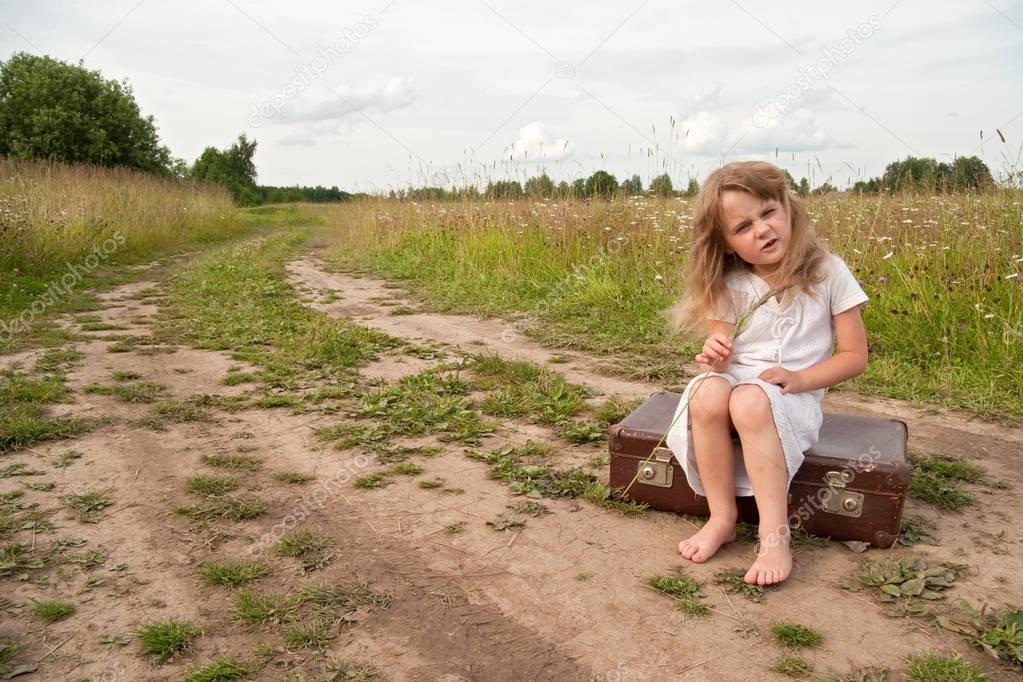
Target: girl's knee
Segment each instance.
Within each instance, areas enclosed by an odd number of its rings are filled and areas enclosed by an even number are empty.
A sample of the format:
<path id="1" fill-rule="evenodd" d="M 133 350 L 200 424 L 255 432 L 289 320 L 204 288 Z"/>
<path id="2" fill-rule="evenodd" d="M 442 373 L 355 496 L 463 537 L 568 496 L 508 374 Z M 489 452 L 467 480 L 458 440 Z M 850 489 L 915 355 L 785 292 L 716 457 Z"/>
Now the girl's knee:
<path id="1" fill-rule="evenodd" d="M 718 377 L 708 377 L 693 387 L 688 408 L 692 420 L 697 421 L 726 420 L 729 414 L 729 399 L 731 388 L 727 381 Z"/>
<path id="2" fill-rule="evenodd" d="M 731 392 L 728 404 L 728 411 L 734 424 L 737 428 L 762 426 L 773 422 L 773 414 L 770 400 L 762 388 L 754 385 L 740 385 Z"/>

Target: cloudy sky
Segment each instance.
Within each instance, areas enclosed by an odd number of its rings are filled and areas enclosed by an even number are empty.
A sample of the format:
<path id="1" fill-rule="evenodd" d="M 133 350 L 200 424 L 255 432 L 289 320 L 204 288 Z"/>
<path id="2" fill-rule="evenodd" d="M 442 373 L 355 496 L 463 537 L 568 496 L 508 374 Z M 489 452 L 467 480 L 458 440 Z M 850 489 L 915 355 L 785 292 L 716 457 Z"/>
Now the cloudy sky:
<path id="1" fill-rule="evenodd" d="M 225 147 L 242 132 L 256 139 L 260 183 L 337 185 L 349 190 L 378 191 L 415 184 L 463 184 L 487 178 L 526 177 L 544 169 L 557 180 L 581 177 L 603 168 L 620 178 L 669 172 L 677 185 L 704 175 L 723 160 L 766 157 L 800 176 L 844 186 L 854 179 L 879 175 L 887 162 L 910 155 L 948 159 L 957 155 L 981 155 L 996 173 L 1019 152 L 1023 136 L 1023 5 L 1020 0 L 961 1 L 867 0 L 857 3 L 734 1 L 727 2 L 470 0 L 346 2 L 243 0 L 111 0 L 95 2 L 0 0 L 0 60 L 19 50 L 46 55 L 100 69 L 106 78 L 128 78 L 144 113 L 154 115 L 162 138 L 175 155 L 191 161 L 208 145 Z"/>

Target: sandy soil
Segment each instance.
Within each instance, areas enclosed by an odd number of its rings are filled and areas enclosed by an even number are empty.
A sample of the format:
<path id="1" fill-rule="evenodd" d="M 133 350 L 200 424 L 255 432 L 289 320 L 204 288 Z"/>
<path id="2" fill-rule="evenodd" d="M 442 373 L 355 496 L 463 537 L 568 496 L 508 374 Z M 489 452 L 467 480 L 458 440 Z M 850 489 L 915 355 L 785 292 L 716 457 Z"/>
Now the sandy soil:
<path id="1" fill-rule="evenodd" d="M 729 544 L 708 564 L 687 566 L 714 611 L 702 617 L 688 616 L 644 583 L 683 562 L 674 548 L 695 526 L 682 517 L 660 512 L 629 518 L 578 500 L 541 500 L 551 513 L 529 519 L 524 527 L 499 532 L 487 525 L 522 501 L 486 475 L 487 465 L 464 457 L 463 446 L 445 444 L 440 455 L 416 460 L 426 472 L 375 490 L 356 489 L 352 479 L 380 467 L 356 450 L 339 451 L 314 439 L 312 428 L 341 421 L 340 415 L 296 414 L 285 408 L 215 411 L 213 421 L 172 424 L 156 432 L 132 423 L 146 408 L 77 391 L 117 370 L 134 370 L 180 399 L 195 394 L 239 395 L 248 387 L 221 383 L 232 361 L 226 353 L 180 348 L 169 354 L 108 353 L 108 341 L 77 342 L 85 357 L 68 380 L 77 400 L 57 408 L 64 413 L 117 416 L 117 422 L 74 440 L 49 443 L 1 456 L 0 465 L 24 462 L 45 475 L 2 480 L 2 493 L 29 481 L 53 481 L 53 492 L 27 490 L 21 500 L 54 511 L 55 532 L 31 537 L 40 546 L 75 536 L 86 541 L 65 551 L 76 556 L 98 548 L 107 558 L 98 567 L 63 566 L 47 584 L 4 580 L 0 636 L 13 636 L 26 646 L 18 660 L 40 661 L 38 672 L 21 679 L 177 680 L 190 668 L 227 652 L 251 665 L 259 642 L 281 645 L 279 635 L 230 623 L 231 591 L 202 584 L 195 573 L 204 560 L 247 557 L 304 515 L 299 527 L 327 534 L 336 542 L 336 561 L 311 575 L 302 575 L 295 561 L 262 553 L 273 568 L 255 589 L 292 590 L 312 581 L 346 583 L 358 577 L 391 597 L 390 607 L 364 610 L 328 646 L 329 657 L 376 665 L 385 680 L 749 680 L 780 677 L 769 669 L 784 653 L 769 637 L 776 619 L 793 620 L 824 632 L 824 645 L 803 654 L 821 673 L 874 665 L 902 669 L 907 654 L 958 651 L 997 680 L 1017 677 L 983 657 L 951 633 L 931 628 L 926 621 L 888 617 L 868 596 L 839 589 L 864 557 L 879 558 L 886 552 L 855 554 L 839 543 L 798 551 L 793 578 L 757 604 L 714 586 L 713 573 L 724 568 L 746 569 L 754 554 L 751 542 Z M 846 393 L 831 393 L 828 409 L 894 416 L 908 422 L 913 450 L 961 456 L 980 463 L 1010 490 L 973 486 L 982 503 L 962 514 L 944 513 L 910 500 L 907 514 L 930 520 L 940 544 L 891 551 L 972 565 L 947 600 L 1023 604 L 1018 497 L 1023 437 L 1013 428 Z M 603 376 L 591 371 L 599 359 L 541 348 L 503 321 L 430 314 L 389 315 L 402 297 L 380 280 L 331 273 L 312 257 L 288 265 L 293 283 L 308 291 L 311 306 L 417 343 L 438 343 L 546 364 L 557 354 L 571 358 L 550 368 L 607 396 L 643 397 L 661 386 Z M 267 516 L 247 523 L 217 522 L 201 528 L 170 510 L 195 502 L 184 486 L 188 475 L 213 472 L 199 460 L 203 453 L 236 453 L 240 450 L 265 462 L 263 471 L 241 476 L 242 493 L 257 494 L 271 505 Z M 135 645 L 100 644 L 103 635 L 129 634 L 145 623 L 172 617 L 204 623 L 206 630 L 190 654 L 158 667 L 139 655 Z M 102 319 L 144 336 L 157 306 L 137 299 L 153 282 L 123 286 L 105 296 Z M 548 428 L 507 420 L 483 448 L 535 439 L 553 443 L 563 464 L 582 464 L 605 451 L 602 446 L 568 446 Z M 293 672 L 325 680 L 316 651 L 281 651 L 250 679 L 278 680 Z M 98 523 L 83 524 L 57 500 L 63 494 L 103 490 L 113 501 Z M 436 362 L 389 353 L 362 372 L 388 382 Z M 32 598 L 74 601 L 77 613 L 48 626 L 31 613 Z M 271 478 L 278 471 L 309 472 L 316 481 L 288 486 Z M 70 448 L 84 455 L 64 468 L 54 464 Z M 442 477 L 445 488 L 422 489 L 417 480 Z M 449 533 L 446 526 L 464 521 L 463 532 Z"/>

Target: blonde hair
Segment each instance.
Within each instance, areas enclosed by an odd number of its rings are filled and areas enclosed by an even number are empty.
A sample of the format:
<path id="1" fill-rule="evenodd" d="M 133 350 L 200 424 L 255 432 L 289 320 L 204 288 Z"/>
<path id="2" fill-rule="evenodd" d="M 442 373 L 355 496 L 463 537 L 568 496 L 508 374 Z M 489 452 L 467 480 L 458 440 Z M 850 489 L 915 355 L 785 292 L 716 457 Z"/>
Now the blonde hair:
<path id="1" fill-rule="evenodd" d="M 800 290 L 812 294 L 810 286 L 824 279 L 819 267 L 828 252 L 814 235 L 809 216 L 802 200 L 791 192 L 784 171 L 770 163 L 759 161 L 731 162 L 712 172 L 705 180 L 696 199 L 693 217 L 693 239 L 688 262 L 688 284 L 682 300 L 669 311 L 669 327 L 673 333 L 693 334 L 705 332 L 708 316 L 718 311 L 718 303 L 725 295 L 725 276 L 733 270 L 751 267 L 735 253 L 728 254 L 721 214 L 721 195 L 727 191 L 742 191 L 765 200 L 776 200 L 784 207 L 791 223 L 790 243 L 778 267 L 778 283 L 792 285 L 789 296 Z"/>

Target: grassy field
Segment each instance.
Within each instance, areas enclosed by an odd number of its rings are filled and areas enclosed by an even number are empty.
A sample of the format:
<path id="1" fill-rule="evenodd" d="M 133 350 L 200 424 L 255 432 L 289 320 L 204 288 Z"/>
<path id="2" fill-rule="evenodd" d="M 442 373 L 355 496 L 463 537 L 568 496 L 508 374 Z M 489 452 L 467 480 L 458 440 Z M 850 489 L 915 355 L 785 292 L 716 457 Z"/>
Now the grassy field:
<path id="1" fill-rule="evenodd" d="M 327 223 L 334 245 L 329 258 L 339 267 L 364 269 L 405 281 L 413 292 L 444 310 L 479 314 L 526 315 L 536 321 L 533 333 L 550 343 L 607 354 L 621 373 L 670 382 L 681 381 L 697 343 L 668 337 L 663 312 L 680 296 L 691 232 L 688 202 L 635 197 L 610 202 L 548 201 L 453 203 L 401 203 L 383 200 L 333 206 L 306 206 L 310 219 Z M 808 205 L 819 235 L 848 263 L 872 299 L 864 312 L 873 356 L 867 373 L 846 385 L 863 392 L 965 409 L 989 418 L 1023 413 L 1023 278 L 1023 193 L 1005 191 L 978 195 L 821 196 L 811 198 Z"/>
<path id="2" fill-rule="evenodd" d="M 127 170 L 0 159 L 0 322 L 0 350 L 15 349 L 18 337 L 46 312 L 89 309 L 89 299 L 84 290 L 111 276 L 110 265 L 148 262 L 167 255 L 247 233 L 253 221 L 236 209 L 228 191 Z"/>

